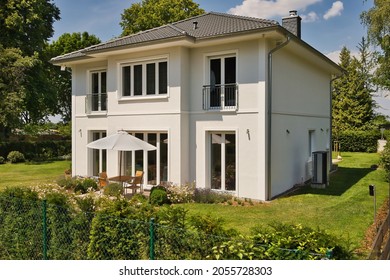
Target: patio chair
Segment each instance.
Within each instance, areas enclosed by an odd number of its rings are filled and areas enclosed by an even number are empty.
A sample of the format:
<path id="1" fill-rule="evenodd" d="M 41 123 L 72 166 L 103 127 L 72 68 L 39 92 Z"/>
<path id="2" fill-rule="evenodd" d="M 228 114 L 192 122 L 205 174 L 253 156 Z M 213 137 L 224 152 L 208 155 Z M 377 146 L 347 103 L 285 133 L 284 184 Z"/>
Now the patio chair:
<path id="1" fill-rule="evenodd" d="M 135 176 L 131 177 L 129 181 L 126 182 L 128 183 L 124 185 L 125 193 L 126 195 L 126 189 L 130 189 L 132 190 L 132 194 L 135 194 L 137 191 L 137 189 L 140 189 L 140 192 L 143 193 L 143 176 L 144 172 L 142 171 L 136 171 L 136 172 Z"/>
<path id="2" fill-rule="evenodd" d="M 108 185 L 109 181 L 108 183 L 108 177 L 106 172 L 101 172 L 100 174 L 99 172 L 98 182 L 99 188 L 102 188 Z"/>

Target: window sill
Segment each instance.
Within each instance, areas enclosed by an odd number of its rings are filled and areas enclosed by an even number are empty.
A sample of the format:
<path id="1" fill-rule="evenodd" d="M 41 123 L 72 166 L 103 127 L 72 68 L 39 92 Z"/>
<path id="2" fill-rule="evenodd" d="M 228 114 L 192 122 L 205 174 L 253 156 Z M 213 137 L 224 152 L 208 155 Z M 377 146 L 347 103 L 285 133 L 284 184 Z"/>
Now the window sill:
<path id="1" fill-rule="evenodd" d="M 159 95 L 153 95 L 147 96 L 149 95 L 135 96 L 119 96 L 118 98 L 118 102 L 123 103 L 135 101 L 139 101 L 156 100 L 163 100 L 168 99 L 169 95 L 167 94 L 163 94 Z"/>
<path id="2" fill-rule="evenodd" d="M 95 111 L 97 112 L 92 112 L 85 114 L 89 117 L 96 117 L 105 116 L 103 117 L 107 116 L 107 111 Z"/>

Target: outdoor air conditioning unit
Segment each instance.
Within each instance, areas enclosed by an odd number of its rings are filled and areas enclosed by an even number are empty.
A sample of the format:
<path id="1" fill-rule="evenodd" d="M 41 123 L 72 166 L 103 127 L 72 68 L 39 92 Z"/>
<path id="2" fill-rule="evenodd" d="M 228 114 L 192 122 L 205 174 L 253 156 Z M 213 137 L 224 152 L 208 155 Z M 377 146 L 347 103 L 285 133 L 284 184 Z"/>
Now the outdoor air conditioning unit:
<path id="1" fill-rule="evenodd" d="M 329 166 L 328 161 L 328 152 L 326 151 L 317 151 L 312 153 L 312 164 L 313 168 L 312 170 L 313 174 L 312 179 L 311 186 L 317 188 L 325 188 L 328 184 L 329 169 L 328 166 Z"/>

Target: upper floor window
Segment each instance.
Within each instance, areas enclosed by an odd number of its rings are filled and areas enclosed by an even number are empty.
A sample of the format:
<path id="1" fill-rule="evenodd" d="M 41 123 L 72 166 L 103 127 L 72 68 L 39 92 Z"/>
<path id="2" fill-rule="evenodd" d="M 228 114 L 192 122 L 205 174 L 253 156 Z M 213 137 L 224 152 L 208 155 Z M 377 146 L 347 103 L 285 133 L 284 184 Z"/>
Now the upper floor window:
<path id="1" fill-rule="evenodd" d="M 98 112 L 107 111 L 107 75 L 105 70 L 100 70 L 96 71 L 90 71 L 90 82 L 89 91 L 86 97 L 86 113 Z"/>
<path id="2" fill-rule="evenodd" d="M 208 85 L 203 86 L 203 106 L 205 110 L 237 110 L 238 102 L 238 89 L 236 81 L 236 55 L 223 55 L 225 56 L 211 57 L 208 58 Z"/>
<path id="3" fill-rule="evenodd" d="M 128 63 L 121 65 L 121 70 L 122 96 L 126 97 L 137 96 L 142 96 L 163 95 L 168 93 L 168 65 L 167 60 L 164 59 L 160 60 L 156 60 L 140 62 Z"/>

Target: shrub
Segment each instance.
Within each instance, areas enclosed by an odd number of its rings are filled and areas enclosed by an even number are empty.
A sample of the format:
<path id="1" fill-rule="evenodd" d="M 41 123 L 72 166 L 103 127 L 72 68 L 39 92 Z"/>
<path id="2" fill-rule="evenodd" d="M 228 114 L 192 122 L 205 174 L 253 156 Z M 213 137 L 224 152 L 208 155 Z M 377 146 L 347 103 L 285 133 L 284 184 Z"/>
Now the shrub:
<path id="1" fill-rule="evenodd" d="M 84 189 L 88 191 L 96 191 L 98 188 L 97 182 L 93 179 L 89 178 L 84 178 L 86 179 L 82 180 L 82 184 Z"/>
<path id="2" fill-rule="evenodd" d="M 56 183 L 61 187 L 66 189 L 67 190 L 74 190 L 78 182 L 77 181 L 75 178 L 72 178 L 64 176 L 60 176 L 57 180 Z"/>
<path id="3" fill-rule="evenodd" d="M 167 186 L 167 190 L 168 198 L 171 202 L 172 203 L 185 203 L 192 202 L 194 197 L 195 188 L 195 184 L 190 184 L 188 183 L 184 185 L 171 185 Z"/>
<path id="4" fill-rule="evenodd" d="M 198 203 L 210 203 L 208 204 L 217 203 L 222 203 L 231 200 L 232 196 L 231 194 L 223 192 L 219 192 L 206 188 L 196 188 L 194 194 L 194 201 Z"/>
<path id="5" fill-rule="evenodd" d="M 121 184 L 117 183 L 111 183 L 109 184 L 103 188 L 103 193 L 104 195 L 117 197 L 123 194 L 123 188 Z"/>
<path id="6" fill-rule="evenodd" d="M 5 161 L 4 157 L 0 156 L 0 164 L 4 164 L 5 162 Z"/>
<path id="7" fill-rule="evenodd" d="M 8 154 L 7 158 L 9 162 L 10 161 L 12 163 L 16 163 L 23 162 L 25 161 L 25 157 L 24 156 L 21 152 L 17 151 L 12 151 Z"/>
<path id="8" fill-rule="evenodd" d="M 386 179 L 389 179 L 390 177 L 390 142 L 388 142 L 385 146 L 383 151 L 381 152 L 380 157 L 380 161 L 379 163 L 382 168 L 386 171 Z"/>
<path id="9" fill-rule="evenodd" d="M 150 203 L 153 205 L 159 205 L 159 206 L 170 203 L 170 201 L 168 198 L 168 194 L 166 188 L 162 186 L 156 186 L 151 189 L 150 196 Z"/>
<path id="10" fill-rule="evenodd" d="M 377 140 L 380 139 L 381 135 L 379 130 L 361 131 L 348 130 L 340 133 L 338 138 L 340 145 L 340 151 L 345 152 L 377 152 Z"/>

